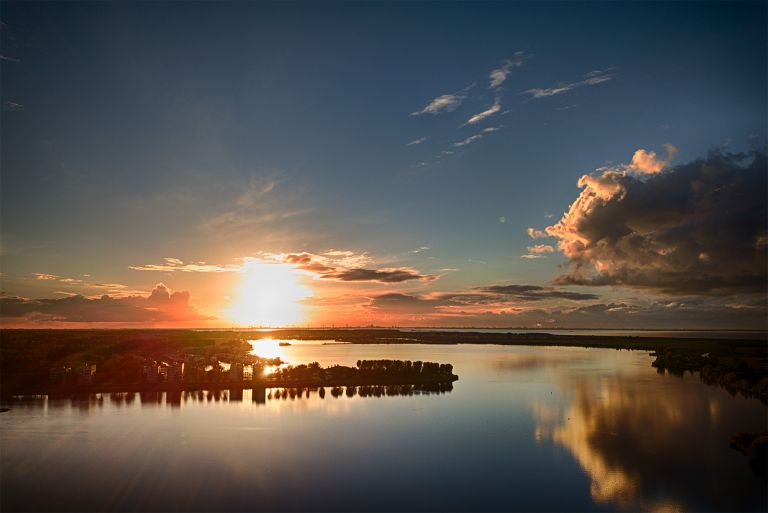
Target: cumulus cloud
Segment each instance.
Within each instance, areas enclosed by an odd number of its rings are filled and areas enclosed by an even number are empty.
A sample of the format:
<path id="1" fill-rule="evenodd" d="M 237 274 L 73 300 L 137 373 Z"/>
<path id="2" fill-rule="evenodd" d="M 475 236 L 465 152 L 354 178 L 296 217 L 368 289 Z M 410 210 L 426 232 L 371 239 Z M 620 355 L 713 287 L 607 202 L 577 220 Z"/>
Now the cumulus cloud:
<path id="1" fill-rule="evenodd" d="M 475 85 L 474 83 L 469 86 L 455 93 L 442 95 L 434 99 L 422 109 L 411 113 L 412 116 L 427 114 L 438 114 L 444 112 L 450 112 L 456 109 L 466 99 L 468 92 Z"/>
<path id="2" fill-rule="evenodd" d="M 768 248 L 759 242 L 768 234 L 768 214 L 765 195 L 768 185 L 765 153 L 733 154 L 713 152 L 706 157 L 660 172 L 657 156 L 649 157 L 649 151 L 635 163 L 644 168 L 639 174 L 633 166 L 600 170 L 600 174 L 583 176 L 578 182 L 582 191 L 559 222 L 546 228 L 546 234 L 558 238 L 558 248 L 569 260 L 569 271 L 555 280 L 559 284 L 596 285 L 619 285 L 649 289 L 667 294 L 693 294 L 726 295 L 738 293 L 765 293 L 768 280 Z M 668 148 L 668 159 L 675 152 Z"/>
<path id="3" fill-rule="evenodd" d="M 148 296 L 137 295 L 117 298 L 106 295 L 96 298 L 92 298 L 76 295 L 55 299 L 30 299 L 18 297 L 0 297 L 0 316 L 6 324 L 48 323 L 52 322 L 83 323 L 99 322 L 120 323 L 188 322 L 212 319 L 199 314 L 195 307 L 189 304 L 189 293 L 185 291 L 181 292 L 171 292 L 164 284 L 158 284 Z"/>
<path id="4" fill-rule="evenodd" d="M 58 279 L 58 276 L 46 273 L 33 273 L 33 275 L 35 275 L 37 280 L 46 281 L 53 281 Z"/>
<path id="5" fill-rule="evenodd" d="M 634 153 L 629 168 L 639 173 L 652 174 L 658 173 L 669 166 L 678 150 L 673 144 L 665 144 L 664 147 L 667 152 L 667 158 L 662 158 L 656 154 L 656 152 L 643 149 L 639 149 Z"/>
<path id="6" fill-rule="evenodd" d="M 614 78 L 614 76 L 611 72 L 614 68 L 610 68 L 605 70 L 594 70 L 584 75 L 582 79 L 574 82 L 562 83 L 550 88 L 538 88 L 528 89 L 522 93 L 528 94 L 534 99 L 549 97 L 564 93 L 580 87 L 596 85 L 606 82 Z"/>
<path id="7" fill-rule="evenodd" d="M 518 67 L 522 66 L 527 58 L 523 51 L 519 51 L 515 53 L 513 58 L 505 60 L 503 64 L 500 68 L 495 69 L 490 72 L 489 77 L 490 82 L 489 87 L 491 89 L 495 89 L 501 86 L 506 80 L 512 69 Z"/>
<path id="8" fill-rule="evenodd" d="M 492 116 L 500 111 L 501 107 L 500 98 L 496 98 L 493 105 L 489 108 L 481 112 L 470 117 L 462 126 L 470 125 L 478 123 Z"/>

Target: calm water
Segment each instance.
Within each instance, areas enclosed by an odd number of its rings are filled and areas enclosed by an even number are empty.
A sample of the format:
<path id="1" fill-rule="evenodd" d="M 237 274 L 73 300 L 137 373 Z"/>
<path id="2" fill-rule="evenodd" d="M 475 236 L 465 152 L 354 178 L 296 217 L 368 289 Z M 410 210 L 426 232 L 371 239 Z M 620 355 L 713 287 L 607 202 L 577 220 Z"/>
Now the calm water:
<path id="1" fill-rule="evenodd" d="M 647 353 L 594 349 L 505 347 L 499 346 L 370 346 L 297 342 L 280 348 L 275 341 L 261 341 L 255 350 L 267 356 L 279 355 L 291 363 L 353 364 L 358 359 L 390 358 L 452 363 L 460 379 L 449 394 L 399 397 L 319 397 L 318 392 L 293 399 L 254 397 L 253 392 L 191 395 L 179 398 L 105 395 L 77 401 L 45 399 L 13 401 L 10 412 L 0 414 L 1 510 L 388 510 L 556 510 L 579 511 L 628 510 L 683 511 L 766 510 L 766 484 L 752 473 L 743 455 L 728 447 L 728 437 L 736 432 L 766 430 L 766 409 L 758 401 L 732 397 L 722 389 L 702 385 L 696 376 L 674 377 L 657 374 Z"/>

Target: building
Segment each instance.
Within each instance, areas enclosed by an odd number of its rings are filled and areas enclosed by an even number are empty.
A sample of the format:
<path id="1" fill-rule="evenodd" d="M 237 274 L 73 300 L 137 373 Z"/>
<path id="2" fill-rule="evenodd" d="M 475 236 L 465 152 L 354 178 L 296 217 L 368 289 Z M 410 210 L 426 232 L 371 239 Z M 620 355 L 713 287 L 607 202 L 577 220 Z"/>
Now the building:
<path id="1" fill-rule="evenodd" d="M 72 371 L 71 367 L 64 365 L 58 365 L 50 367 L 49 372 L 49 381 L 52 383 L 62 383 L 69 380 Z"/>
<path id="2" fill-rule="evenodd" d="M 96 371 L 96 364 L 90 364 L 86 362 L 79 365 L 76 372 L 77 378 L 77 383 L 83 385 L 91 384 L 93 380 L 93 377 Z"/>
<path id="3" fill-rule="evenodd" d="M 152 362 L 154 363 L 144 365 L 142 368 L 142 375 L 144 383 L 151 383 L 153 384 L 158 382 L 159 374 L 159 367 L 156 362 Z"/>
<path id="4" fill-rule="evenodd" d="M 243 376 L 244 372 L 242 363 L 234 363 L 230 365 L 229 374 L 229 381 L 234 382 L 238 382 L 243 381 Z"/>
<path id="5" fill-rule="evenodd" d="M 184 374 L 184 362 L 174 362 L 169 364 L 167 368 L 166 381 L 172 384 L 178 384 L 182 383 Z"/>

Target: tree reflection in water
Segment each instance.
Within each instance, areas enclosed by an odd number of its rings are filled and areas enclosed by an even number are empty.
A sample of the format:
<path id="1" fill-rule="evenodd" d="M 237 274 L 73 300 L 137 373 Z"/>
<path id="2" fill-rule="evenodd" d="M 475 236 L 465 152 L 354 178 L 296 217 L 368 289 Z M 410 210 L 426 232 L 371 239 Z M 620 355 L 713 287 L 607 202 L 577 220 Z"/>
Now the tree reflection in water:
<path id="1" fill-rule="evenodd" d="M 14 397 L 8 402 L 13 407 L 27 407 L 36 408 L 73 406 L 86 413 L 95 407 L 102 407 L 106 399 L 112 408 L 132 407 L 137 396 L 142 407 L 155 407 L 163 405 L 173 408 L 180 408 L 183 404 L 202 403 L 241 403 L 250 393 L 252 403 L 258 406 L 280 400 L 305 400 L 318 399 L 325 399 L 326 387 L 282 387 L 274 388 L 256 387 L 252 389 L 213 390 L 178 390 L 166 392 L 118 392 L 99 394 L 76 394 L 25 396 Z M 454 384 L 448 383 L 417 385 L 376 385 L 328 387 L 332 396 L 336 398 L 364 398 L 392 396 L 405 396 L 443 394 L 451 392 Z"/>

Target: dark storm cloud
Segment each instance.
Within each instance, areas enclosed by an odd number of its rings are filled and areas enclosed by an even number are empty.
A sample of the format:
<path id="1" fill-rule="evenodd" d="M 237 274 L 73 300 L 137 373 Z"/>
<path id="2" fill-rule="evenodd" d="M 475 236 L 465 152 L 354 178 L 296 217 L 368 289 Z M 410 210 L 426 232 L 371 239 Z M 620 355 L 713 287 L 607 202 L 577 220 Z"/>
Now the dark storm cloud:
<path id="1" fill-rule="evenodd" d="M 124 323 L 137 322 L 197 321 L 211 319 L 198 313 L 196 309 L 189 304 L 189 293 L 185 291 L 172 293 L 162 284 L 158 284 L 149 296 L 132 296 L 115 298 L 105 295 L 98 298 L 89 298 L 79 295 L 56 299 L 29 299 L 17 297 L 0 297 L 0 318 L 10 322 L 120 322 Z"/>
<path id="2" fill-rule="evenodd" d="M 618 168 L 604 170 L 600 175 L 584 175 L 579 181 L 582 192 L 559 222 L 546 228 L 546 234 L 558 238 L 558 249 L 569 259 L 569 272 L 554 281 L 561 285 L 620 285 L 649 289 L 672 295 L 704 294 L 725 295 L 740 293 L 765 293 L 768 276 L 767 234 L 768 230 L 766 156 L 763 152 L 748 155 L 713 152 L 705 159 L 693 161 L 656 174 L 637 174 Z"/>

